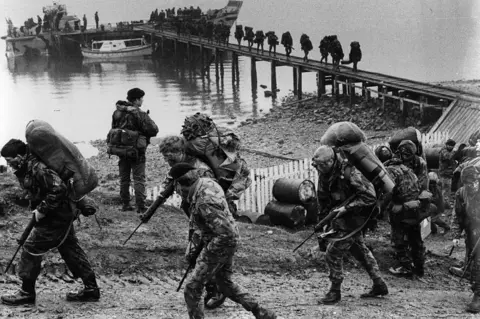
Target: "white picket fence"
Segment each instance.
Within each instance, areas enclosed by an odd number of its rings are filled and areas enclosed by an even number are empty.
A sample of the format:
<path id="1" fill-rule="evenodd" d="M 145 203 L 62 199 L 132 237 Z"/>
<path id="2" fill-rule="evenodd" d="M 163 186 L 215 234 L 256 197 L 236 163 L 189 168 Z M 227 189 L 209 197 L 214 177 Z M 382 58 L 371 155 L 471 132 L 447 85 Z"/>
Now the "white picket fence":
<path id="1" fill-rule="evenodd" d="M 267 204 L 273 199 L 272 190 L 274 184 L 277 179 L 285 177 L 299 179 L 307 179 L 311 181 L 317 186 L 318 176 L 316 169 L 311 166 L 311 158 L 306 158 L 301 160 L 289 162 L 287 164 L 264 168 L 260 168 L 252 169 L 250 176 L 252 184 L 239 199 L 237 203 L 239 210 L 256 212 L 262 214 Z M 421 139 L 424 149 L 437 144 L 443 145 L 448 138 L 448 132 L 437 132 L 432 134 L 422 134 Z M 160 191 L 160 187 L 155 187 L 147 189 L 147 199 L 155 199 Z M 178 195 L 170 199 L 168 203 L 172 204 L 178 207 L 181 201 Z M 387 141 L 368 146 L 373 150 L 382 145 L 387 145 Z M 133 188 L 130 189 L 133 196 Z"/>

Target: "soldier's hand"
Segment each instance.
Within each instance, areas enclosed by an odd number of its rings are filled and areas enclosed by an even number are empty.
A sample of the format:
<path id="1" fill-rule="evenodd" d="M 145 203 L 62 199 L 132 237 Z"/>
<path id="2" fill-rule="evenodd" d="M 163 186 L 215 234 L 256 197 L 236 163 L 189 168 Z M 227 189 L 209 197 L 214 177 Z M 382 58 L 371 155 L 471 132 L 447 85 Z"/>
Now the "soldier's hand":
<path id="1" fill-rule="evenodd" d="M 324 230 L 325 225 L 323 223 L 319 223 L 315 226 L 314 231 L 315 232 L 323 232 Z"/>
<path id="2" fill-rule="evenodd" d="M 35 216 L 35 219 L 37 223 L 46 216 L 44 215 L 46 214 L 44 214 L 40 212 L 36 209 L 32 212 Z"/>
<path id="3" fill-rule="evenodd" d="M 459 246 L 460 242 L 460 240 L 458 239 L 453 239 L 452 242 L 453 246 L 455 247 Z"/>

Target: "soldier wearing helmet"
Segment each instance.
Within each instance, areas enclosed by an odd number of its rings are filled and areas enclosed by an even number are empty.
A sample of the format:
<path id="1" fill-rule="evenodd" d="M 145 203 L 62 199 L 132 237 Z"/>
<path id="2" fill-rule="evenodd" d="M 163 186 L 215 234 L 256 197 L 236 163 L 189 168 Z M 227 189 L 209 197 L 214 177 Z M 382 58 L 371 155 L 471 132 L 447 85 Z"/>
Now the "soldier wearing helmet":
<path id="1" fill-rule="evenodd" d="M 373 281 L 373 286 L 370 291 L 360 296 L 365 298 L 381 296 L 388 294 L 387 286 L 381 277 L 377 262 L 370 250 L 366 246 L 361 232 L 354 232 L 365 225 L 376 203 L 376 194 L 373 185 L 353 166 L 347 162 L 329 146 L 322 145 L 316 150 L 312 159 L 312 166 L 316 168 L 319 175 L 318 190 L 319 213 L 321 216 L 331 211 L 337 213 L 332 223 L 331 228 L 341 234 L 354 234 L 342 240 L 332 240 L 328 245 L 326 251 L 326 260 L 330 271 L 329 278 L 331 282 L 330 291 L 319 301 L 324 304 L 335 304 L 341 300 L 341 285 L 344 277 L 343 272 L 343 258 L 349 252 L 359 261 L 366 270 Z M 349 201 L 345 203 L 352 195 L 354 195 Z M 322 229 L 315 229 L 316 232 Z"/>
<path id="2" fill-rule="evenodd" d="M 399 145 L 397 151 L 397 156 L 401 159 L 403 164 L 413 170 L 418 179 L 419 186 L 421 191 L 428 190 L 428 171 L 426 162 L 423 158 L 416 155 L 417 149 L 416 145 L 412 141 L 408 140 L 403 140 Z"/>
<path id="3" fill-rule="evenodd" d="M 471 165 L 464 168 L 461 173 L 461 177 L 463 185 L 456 193 L 454 211 L 452 224 L 453 240 L 453 245 L 458 246 L 462 231 L 465 231 L 466 235 L 465 241 L 466 247 L 466 253 L 467 261 L 464 267 L 470 268 L 472 287 L 474 294 L 472 301 L 468 305 L 466 311 L 473 313 L 480 313 L 480 246 L 479 242 L 480 238 L 480 191 L 479 187 L 480 179 L 480 166 Z"/>

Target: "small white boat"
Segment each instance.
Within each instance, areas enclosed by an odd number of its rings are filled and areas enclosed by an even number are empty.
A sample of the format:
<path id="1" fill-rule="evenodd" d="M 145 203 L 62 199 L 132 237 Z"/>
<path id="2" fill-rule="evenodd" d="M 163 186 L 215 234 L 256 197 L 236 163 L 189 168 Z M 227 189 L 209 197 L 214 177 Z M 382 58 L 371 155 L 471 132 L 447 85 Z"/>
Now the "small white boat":
<path id="1" fill-rule="evenodd" d="M 152 54 L 152 49 L 151 45 L 146 42 L 144 38 L 136 38 L 132 39 L 103 40 L 99 41 L 92 41 L 91 48 L 81 47 L 81 52 L 84 58 L 103 59 L 114 58 L 118 58 L 140 56 L 148 56 Z"/>

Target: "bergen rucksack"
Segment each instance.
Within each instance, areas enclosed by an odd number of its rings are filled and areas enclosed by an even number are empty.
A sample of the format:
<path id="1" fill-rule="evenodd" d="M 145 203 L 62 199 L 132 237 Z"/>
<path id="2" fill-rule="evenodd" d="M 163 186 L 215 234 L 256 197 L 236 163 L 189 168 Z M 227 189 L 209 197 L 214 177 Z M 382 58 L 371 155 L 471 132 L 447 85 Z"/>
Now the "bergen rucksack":
<path id="1" fill-rule="evenodd" d="M 56 172 L 68 187 L 69 193 L 69 198 L 76 203 L 78 207 L 84 215 L 91 215 L 96 212 L 94 201 L 85 196 L 98 186 L 98 178 L 94 168 L 89 164 L 74 144 L 59 133 L 47 122 L 40 120 L 31 120 L 26 127 L 26 140 L 30 150 L 34 154 L 48 167 Z"/>

